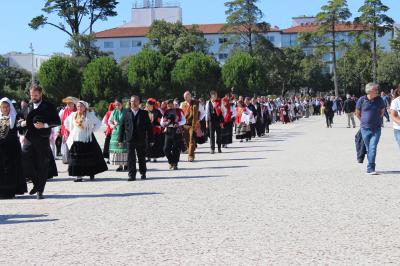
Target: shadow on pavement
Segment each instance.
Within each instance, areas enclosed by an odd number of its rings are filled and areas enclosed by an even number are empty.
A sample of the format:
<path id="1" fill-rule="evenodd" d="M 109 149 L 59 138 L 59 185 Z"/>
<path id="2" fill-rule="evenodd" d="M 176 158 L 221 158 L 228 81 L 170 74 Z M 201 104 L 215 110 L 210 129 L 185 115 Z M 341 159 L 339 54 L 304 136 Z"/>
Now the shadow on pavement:
<path id="1" fill-rule="evenodd" d="M 161 195 L 162 193 L 149 192 L 147 193 L 128 193 L 116 194 L 112 193 L 100 194 L 73 194 L 63 195 L 59 194 L 53 195 L 45 195 L 46 200 L 47 199 L 69 199 L 90 198 L 120 198 L 129 197 L 140 196 L 157 195 Z"/>
<path id="2" fill-rule="evenodd" d="M 243 158 L 227 159 L 222 159 L 206 160 L 197 160 L 193 161 L 196 163 L 197 162 L 201 163 L 199 162 L 206 162 L 223 161 L 244 161 L 261 160 L 265 159 L 267 158 L 263 158 L 259 157 L 260 158 Z"/>
<path id="3" fill-rule="evenodd" d="M 379 171 L 379 174 L 387 175 L 391 175 L 400 174 L 400 171 Z"/>
<path id="4" fill-rule="evenodd" d="M 43 214 L 41 215 L 0 215 L 0 225 L 14 224 L 29 223 L 36 223 L 47 222 L 58 221 L 58 219 L 43 219 L 43 218 L 49 216 L 44 214 Z M 36 218 L 40 218 L 42 219 L 34 219 Z"/>
<path id="5" fill-rule="evenodd" d="M 150 177 L 145 181 L 160 180 L 169 180 L 190 179 L 199 179 L 214 178 L 223 177 L 227 177 L 227 175 L 214 175 L 212 176 L 183 176 L 165 177 Z"/>
<path id="6" fill-rule="evenodd" d="M 212 169 L 210 170 L 217 169 L 233 169 L 246 168 L 249 166 L 217 166 L 215 167 L 208 167 L 192 168 L 194 167 L 186 168 L 179 168 L 178 172 L 179 171 L 194 170 Z M 172 170 L 166 169 L 150 169 L 149 172 L 157 172 L 170 171 Z"/>

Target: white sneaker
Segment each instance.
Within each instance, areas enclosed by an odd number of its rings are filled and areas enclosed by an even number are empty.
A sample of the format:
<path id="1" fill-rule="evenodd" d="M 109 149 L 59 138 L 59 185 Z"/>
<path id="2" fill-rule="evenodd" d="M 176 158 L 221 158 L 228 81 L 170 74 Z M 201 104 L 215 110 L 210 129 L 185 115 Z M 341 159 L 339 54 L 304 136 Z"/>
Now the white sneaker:
<path id="1" fill-rule="evenodd" d="M 368 175 L 378 175 L 380 174 L 375 171 L 372 172 L 367 172 Z"/>

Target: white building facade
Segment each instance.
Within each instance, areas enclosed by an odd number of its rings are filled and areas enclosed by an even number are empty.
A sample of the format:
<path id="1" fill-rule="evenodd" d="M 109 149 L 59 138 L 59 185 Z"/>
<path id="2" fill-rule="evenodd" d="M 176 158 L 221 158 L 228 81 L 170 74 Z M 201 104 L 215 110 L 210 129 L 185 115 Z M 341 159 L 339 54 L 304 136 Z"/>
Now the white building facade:
<path id="1" fill-rule="evenodd" d="M 42 64 L 46 61 L 50 59 L 50 56 L 44 55 L 40 55 L 29 53 L 24 53 L 13 52 L 3 55 L 7 62 L 7 65 L 11 67 L 21 68 L 27 70 L 28 72 L 32 72 L 36 74 L 39 70 Z"/>
<path id="2" fill-rule="evenodd" d="M 120 61 L 122 58 L 137 54 L 142 50 L 145 44 L 150 41 L 145 37 L 149 30 L 149 27 L 132 27 L 125 25 L 120 27 L 96 33 L 96 45 L 102 51 L 110 53 L 116 61 Z M 298 39 L 300 34 L 309 32 L 313 32 L 317 30 L 318 26 L 315 22 L 315 18 L 304 16 L 293 18 L 293 23 L 292 27 L 285 29 L 279 29 L 277 26 L 273 27 L 263 34 L 275 47 L 281 48 L 292 47 L 298 45 Z M 223 31 L 224 24 L 199 24 L 198 29 L 203 32 L 205 37 L 210 44 L 209 53 L 215 57 L 222 65 L 229 55 L 232 47 L 222 48 L 228 37 Z M 353 25 L 341 24 L 337 26 L 337 40 L 350 43 L 354 40 L 354 33 L 365 31 L 365 27 L 358 25 Z M 379 37 L 378 43 L 381 48 L 386 51 L 390 51 L 390 41 L 393 37 L 393 32 L 388 32 L 383 37 Z M 305 55 L 309 55 L 313 53 L 313 47 L 304 47 Z M 330 54 L 326 54 L 323 60 L 329 63 L 332 59 Z M 339 59 L 344 50 L 339 50 L 337 55 Z"/>

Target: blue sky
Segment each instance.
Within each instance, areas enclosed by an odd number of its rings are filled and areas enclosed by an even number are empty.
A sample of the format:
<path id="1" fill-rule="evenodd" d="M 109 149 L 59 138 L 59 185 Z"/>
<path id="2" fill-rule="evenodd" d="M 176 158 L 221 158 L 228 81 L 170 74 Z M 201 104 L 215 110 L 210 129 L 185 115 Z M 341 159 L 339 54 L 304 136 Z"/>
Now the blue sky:
<path id="1" fill-rule="evenodd" d="M 28 27 L 29 20 L 35 16 L 41 14 L 41 9 L 46 0 L 3 0 L 1 4 L 2 14 L 0 17 L 0 35 L 3 39 L 0 43 L 0 55 L 12 51 L 26 52 L 29 51 L 29 45 L 31 41 L 35 48 L 35 52 L 41 54 L 50 54 L 58 52 L 63 52 L 68 53 L 68 49 L 64 48 L 67 40 L 67 35 L 54 28 L 47 26 L 36 31 L 34 31 Z M 260 0 L 259 5 L 265 15 L 264 20 L 275 26 L 282 28 L 289 27 L 293 16 L 304 15 L 314 15 L 319 11 L 321 6 L 327 2 L 327 0 Z M 184 24 L 196 24 L 219 23 L 225 22 L 225 13 L 224 0 L 180 0 L 183 11 L 183 20 Z M 119 0 L 118 10 L 118 16 L 95 25 L 95 30 L 98 31 L 119 26 L 125 21 L 130 21 L 130 11 L 133 1 L 131 0 Z M 383 2 L 391 8 L 389 15 L 398 22 L 400 21 L 400 0 L 383 0 Z M 365 0 L 347 0 L 353 15 L 356 15 L 358 9 Z M 57 21 L 56 16 L 51 19 Z"/>

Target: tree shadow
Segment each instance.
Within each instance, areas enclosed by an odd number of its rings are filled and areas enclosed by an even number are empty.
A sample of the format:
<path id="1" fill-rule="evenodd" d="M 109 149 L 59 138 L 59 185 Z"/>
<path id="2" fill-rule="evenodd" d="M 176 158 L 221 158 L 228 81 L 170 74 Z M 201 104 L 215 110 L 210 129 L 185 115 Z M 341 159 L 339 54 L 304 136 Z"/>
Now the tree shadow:
<path id="1" fill-rule="evenodd" d="M 144 196 L 156 195 L 160 195 L 163 193 L 149 192 L 144 192 L 142 193 L 127 193 L 117 194 L 113 193 L 97 194 L 74 194 L 64 195 L 60 194 L 52 195 L 46 195 L 45 198 L 50 199 L 68 199 L 89 198 L 123 198 L 127 197 Z"/>
<path id="2" fill-rule="evenodd" d="M 218 166 L 214 167 L 210 167 L 192 168 L 179 168 L 179 171 L 195 170 L 212 169 L 210 170 L 221 169 L 233 169 L 246 168 L 249 166 Z M 151 169 L 148 171 L 153 172 L 157 172 L 168 171 L 172 171 L 168 169 Z"/>
<path id="3" fill-rule="evenodd" d="M 244 151 L 247 153 L 255 153 L 270 152 L 279 152 L 283 150 L 274 150 L 270 149 L 266 149 L 264 150 L 254 150 Z M 227 154 L 234 153 L 239 153 L 236 151 L 224 151 L 223 153 Z"/>
<path id="4" fill-rule="evenodd" d="M 395 175 L 400 174 L 400 171 L 379 171 L 379 174 L 388 175 Z"/>
<path id="5" fill-rule="evenodd" d="M 182 176 L 164 177 L 150 177 L 145 181 L 167 180 L 172 180 L 189 179 L 203 179 L 212 178 L 227 177 L 227 175 L 208 175 L 203 176 Z"/>
<path id="6" fill-rule="evenodd" d="M 193 162 L 197 163 L 196 162 L 202 163 L 200 162 L 206 162 L 223 161 L 241 161 L 262 160 L 267 158 L 263 158 L 259 157 L 261 158 L 243 158 L 227 159 L 218 159 L 210 160 L 212 159 L 208 160 L 197 160 Z"/>
<path id="7" fill-rule="evenodd" d="M 39 215 L 0 215 L 0 225 L 14 224 L 29 223 L 34 223 L 49 222 L 58 221 L 58 219 L 43 219 L 43 218 L 49 216 L 45 214 L 41 214 Z M 40 218 L 42 219 L 34 219 L 36 218 Z"/>

